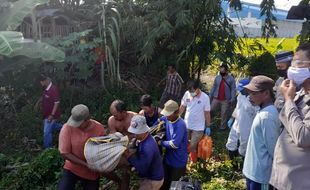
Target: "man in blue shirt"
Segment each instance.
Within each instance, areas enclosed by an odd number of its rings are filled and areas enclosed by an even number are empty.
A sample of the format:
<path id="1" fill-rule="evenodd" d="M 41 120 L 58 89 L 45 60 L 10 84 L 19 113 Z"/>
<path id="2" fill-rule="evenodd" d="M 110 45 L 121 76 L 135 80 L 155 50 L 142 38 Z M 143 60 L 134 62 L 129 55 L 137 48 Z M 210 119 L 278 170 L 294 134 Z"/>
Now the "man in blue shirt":
<path id="1" fill-rule="evenodd" d="M 269 188 L 272 189 L 269 184 L 269 180 L 271 175 L 271 171 L 275 146 L 280 133 L 280 121 L 278 117 L 278 113 L 277 109 L 273 104 L 275 98 L 273 92 L 274 81 L 268 77 L 260 75 L 259 76 L 253 77 L 251 81 L 248 85 L 244 86 L 249 92 L 250 98 L 251 103 L 256 106 L 260 106 L 260 110 L 256 115 L 252 124 L 251 130 L 246 151 L 243 172 L 246 178 L 247 185 L 247 189 L 250 190 L 264 189 L 268 190 Z"/>
<path id="2" fill-rule="evenodd" d="M 141 178 L 139 190 L 159 190 L 163 183 L 164 179 L 164 173 L 161 158 L 157 144 L 153 137 L 149 133 L 150 128 L 147 126 L 145 117 L 139 115 L 135 115 L 131 120 L 130 128 L 128 128 L 128 132 L 132 133 L 138 141 L 138 145 L 136 154 L 131 154 L 127 151 L 124 153 L 127 158 L 129 163 L 134 166 L 138 173 L 140 178 Z"/>
<path id="3" fill-rule="evenodd" d="M 179 115 L 179 106 L 174 100 L 170 100 L 165 103 L 164 108 L 160 113 L 164 116 L 160 119 L 163 121 L 166 128 L 166 133 L 165 131 L 166 138 L 158 143 L 166 149 L 163 161 L 164 165 L 164 169 L 165 175 L 164 183 L 161 189 L 164 190 L 169 190 L 171 183 L 171 181 L 175 181 L 179 180 L 179 178 L 185 174 L 187 161 L 188 157 L 187 150 L 187 136 L 186 125 L 183 119 Z"/>

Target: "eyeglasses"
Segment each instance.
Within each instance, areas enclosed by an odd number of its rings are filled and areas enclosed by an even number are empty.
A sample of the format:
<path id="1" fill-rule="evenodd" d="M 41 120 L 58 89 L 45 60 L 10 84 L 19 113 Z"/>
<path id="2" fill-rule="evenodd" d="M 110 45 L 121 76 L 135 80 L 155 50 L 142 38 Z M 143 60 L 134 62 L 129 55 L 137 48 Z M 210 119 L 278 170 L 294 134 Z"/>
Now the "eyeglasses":
<path id="1" fill-rule="evenodd" d="M 295 65 L 293 66 L 300 65 L 298 66 L 309 64 L 310 62 L 310 61 L 294 60 L 292 60 L 291 65 Z"/>

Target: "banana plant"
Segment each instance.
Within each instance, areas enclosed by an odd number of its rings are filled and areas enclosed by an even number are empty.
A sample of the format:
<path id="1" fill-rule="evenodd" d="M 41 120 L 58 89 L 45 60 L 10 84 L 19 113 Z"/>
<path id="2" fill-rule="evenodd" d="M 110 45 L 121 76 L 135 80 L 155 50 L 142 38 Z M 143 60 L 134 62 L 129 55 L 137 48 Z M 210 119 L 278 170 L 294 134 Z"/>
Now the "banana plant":
<path id="1" fill-rule="evenodd" d="M 28 15 L 31 14 L 35 7 L 39 5 L 48 3 L 50 1 L 48 0 L 19 0 L 13 3 L 9 3 L 5 1 L 4 2 L 0 2 L 0 4 L 4 4 L 5 2 L 6 8 L 0 11 L 0 31 L 3 30 L 16 30 L 18 26 L 22 23 L 23 19 Z"/>
<path id="2" fill-rule="evenodd" d="M 34 9 L 37 5 L 44 4 L 48 2 L 48 0 L 19 0 L 13 3 L 6 1 L 1 2 L 0 5 L 3 5 L 0 13 L 0 55 L 11 57 L 22 55 L 31 58 L 35 59 L 39 58 L 45 61 L 54 61 L 61 62 L 64 60 L 65 56 L 64 52 L 46 43 L 35 42 L 31 39 L 24 39 L 23 34 L 19 32 L 14 31 L 22 22 L 25 16 L 31 14 Z"/>

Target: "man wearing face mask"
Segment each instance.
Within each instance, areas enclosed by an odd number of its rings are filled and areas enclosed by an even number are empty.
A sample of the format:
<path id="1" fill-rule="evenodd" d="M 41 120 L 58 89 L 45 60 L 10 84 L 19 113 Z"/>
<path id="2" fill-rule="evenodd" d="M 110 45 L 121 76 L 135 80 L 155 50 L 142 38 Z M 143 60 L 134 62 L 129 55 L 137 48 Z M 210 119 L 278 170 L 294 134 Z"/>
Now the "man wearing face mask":
<path id="1" fill-rule="evenodd" d="M 229 113 L 231 104 L 235 100 L 236 92 L 236 86 L 234 77 L 229 74 L 228 73 L 228 66 L 225 64 L 221 64 L 220 69 L 220 75 L 217 75 L 214 81 L 213 87 L 212 88 L 210 92 L 211 104 L 211 111 L 213 112 L 217 110 L 220 105 L 221 113 L 221 124 L 220 129 L 224 130 L 225 128 L 226 130 L 227 122 L 229 117 Z"/>
<path id="2" fill-rule="evenodd" d="M 292 61 L 291 66 L 288 70 L 288 79 L 284 80 L 280 87 L 285 100 L 284 106 L 281 111 L 279 116 L 284 128 L 278 139 L 275 150 L 271 178 L 270 183 L 279 190 L 301 190 L 310 189 L 310 183 L 309 179 L 310 171 L 310 164 L 309 160 L 310 156 L 310 82 L 310 42 L 299 46 L 297 49 Z"/>
<path id="3" fill-rule="evenodd" d="M 276 99 L 274 104 L 277 108 L 279 112 L 282 108 L 284 104 L 284 98 L 280 90 L 280 86 L 284 79 L 285 80 L 287 77 L 287 71 L 290 65 L 294 55 L 295 54 L 291 51 L 281 51 L 276 54 L 275 57 L 276 66 L 279 77 L 275 84 L 274 91 L 275 89 L 276 95 Z"/>
<path id="4" fill-rule="evenodd" d="M 210 102 L 209 97 L 206 93 L 202 92 L 199 88 L 199 82 L 197 79 L 196 81 L 190 80 L 187 85 L 188 89 L 185 93 L 182 99 L 180 109 L 180 116 L 186 109 L 185 118 L 184 118 L 187 128 L 188 139 L 190 142 L 189 147 L 190 157 L 191 161 L 195 163 L 197 160 L 197 152 L 198 144 L 204 134 L 204 130 L 209 136 L 211 132 L 210 126 L 211 122 L 210 107 Z"/>

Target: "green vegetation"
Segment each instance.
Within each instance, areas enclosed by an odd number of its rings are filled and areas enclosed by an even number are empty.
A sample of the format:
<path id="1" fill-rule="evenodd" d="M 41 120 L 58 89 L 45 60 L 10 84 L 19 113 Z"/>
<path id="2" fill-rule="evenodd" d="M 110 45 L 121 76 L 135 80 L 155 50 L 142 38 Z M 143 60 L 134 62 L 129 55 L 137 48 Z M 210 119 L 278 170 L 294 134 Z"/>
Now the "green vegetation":
<path id="1" fill-rule="evenodd" d="M 305 23 L 300 37 L 293 39 L 269 38 L 267 43 L 265 38 L 255 39 L 241 39 L 236 36 L 221 6 L 222 0 L 201 1 L 197 0 L 171 0 L 167 1 L 141 0 L 112 1 L 104 0 L 77 0 L 66 1 L 52 0 L 1 0 L 0 5 L 0 144 L 0 189 L 54 189 L 60 176 L 63 160 L 56 149 L 44 151 L 40 149 L 42 142 L 42 121 L 39 110 L 34 110 L 34 104 L 42 92 L 37 78 L 42 72 L 48 74 L 60 88 L 61 95 L 62 123 L 66 122 L 74 105 L 82 103 L 89 107 L 93 118 L 105 124 L 109 116 L 109 105 L 115 99 L 124 99 L 128 104 L 128 109 L 138 111 L 138 101 L 141 94 L 150 93 L 158 101 L 163 88 L 154 88 L 166 73 L 166 64 L 175 63 L 180 74 L 186 81 L 190 78 L 200 78 L 205 71 L 212 76 L 217 72 L 218 65 L 223 62 L 230 65 L 232 72 L 236 78 L 261 74 L 276 78 L 276 73 L 273 55 L 280 50 L 294 50 L 300 41 L 309 41 L 309 21 Z M 225 147 L 228 131 L 222 131 L 213 130 L 214 150 L 213 158 L 207 162 L 202 161 L 192 166 L 190 174 L 202 181 L 204 189 L 220 190 L 233 189 L 239 190 L 244 188 L 241 172 L 233 167 L 232 163 L 228 161 Z M 71 25 L 78 25 L 79 30 L 65 36 L 57 36 L 47 39 L 41 39 L 36 11 L 48 8 L 57 9 L 67 14 Z M 262 1 L 262 14 L 266 16 L 266 23 L 263 27 L 265 37 L 274 36 L 272 17 L 273 1 Z M 16 31 L 27 16 L 30 14 L 32 39 L 24 39 L 22 33 Z M 239 0 L 229 0 L 231 7 L 238 10 L 242 7 Z M 133 175 L 133 187 L 137 186 L 137 176 Z M 80 27 L 80 23 L 87 24 L 86 28 Z M 208 88 L 213 81 L 208 80 Z M 58 134 L 55 134 L 56 146 Z M 215 118 L 215 123 L 220 122 Z M 101 183 L 106 183 L 104 178 Z"/>

